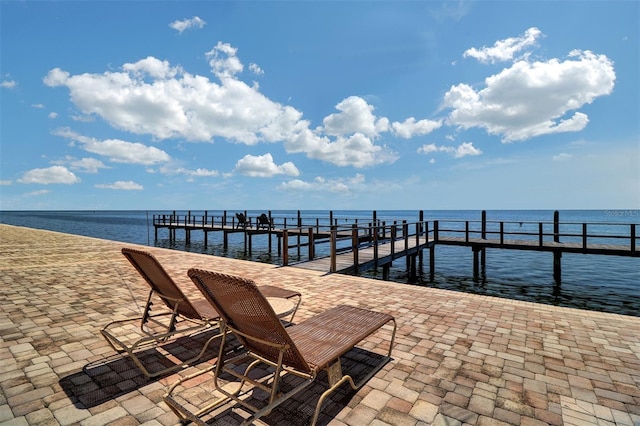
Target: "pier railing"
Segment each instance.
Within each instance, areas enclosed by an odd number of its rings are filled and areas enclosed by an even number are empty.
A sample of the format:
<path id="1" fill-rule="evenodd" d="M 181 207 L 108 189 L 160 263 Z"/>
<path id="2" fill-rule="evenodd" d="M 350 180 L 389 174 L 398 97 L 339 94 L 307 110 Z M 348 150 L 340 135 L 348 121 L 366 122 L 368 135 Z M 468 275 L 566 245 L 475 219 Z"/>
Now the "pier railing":
<path id="1" fill-rule="evenodd" d="M 597 223 L 563 222 L 550 221 L 546 222 L 527 221 L 451 220 L 435 220 L 433 224 L 434 228 L 434 239 L 436 243 L 452 238 L 463 239 L 466 244 L 478 239 L 496 241 L 498 245 L 512 244 L 520 242 L 529 245 L 533 242 L 537 243 L 538 247 L 551 247 L 562 244 L 571 245 L 584 251 L 611 248 L 617 248 L 621 250 L 627 250 L 632 254 L 637 251 L 639 237 L 636 224 L 628 224 L 603 222 Z"/>
<path id="2" fill-rule="evenodd" d="M 288 228 L 282 230 L 282 261 L 283 267 L 289 265 L 289 250 L 298 248 L 298 257 L 300 261 L 300 247 L 309 247 L 308 258 L 304 261 L 310 261 L 320 257 L 330 257 L 330 272 L 336 272 L 337 256 L 344 253 L 351 253 L 353 257 L 353 268 L 357 273 L 360 264 L 359 253 L 362 248 L 373 248 L 374 263 L 379 257 L 379 250 L 382 245 L 386 246 L 385 254 L 393 257 L 397 253 L 407 252 L 411 247 L 418 247 L 426 242 L 425 235 L 429 235 L 429 221 L 416 222 L 398 221 L 388 224 L 384 221 L 379 220 L 367 224 L 337 225 Z M 306 241 L 290 244 L 290 238 L 293 234 L 298 237 L 303 235 L 307 237 Z M 326 244 L 327 248 L 321 251 L 316 249 L 317 244 Z"/>
<path id="3" fill-rule="evenodd" d="M 552 221 L 514 221 L 488 220 L 484 210 L 480 220 L 435 219 L 425 220 L 421 210 L 418 221 L 378 220 L 375 210 L 371 219 L 334 216 L 332 211 L 328 216 L 316 217 L 301 214 L 299 210 L 296 215 L 274 215 L 268 211 L 266 224 L 258 221 L 259 213 L 244 211 L 249 223 L 239 223 L 235 214 L 226 211 L 193 215 L 190 211 L 179 215 L 175 211 L 170 214 L 154 215 L 153 220 L 157 238 L 158 229 L 169 228 L 169 239 L 175 240 L 175 230 L 184 229 L 186 236 L 186 242 L 190 244 L 190 232 L 197 230 L 204 231 L 204 245 L 207 246 L 207 233 L 217 231 L 223 232 L 223 248 L 227 248 L 227 234 L 243 233 L 245 253 L 251 254 L 253 237 L 268 234 L 268 252 L 272 254 L 272 237 L 278 237 L 277 254 L 282 265 L 301 264 L 331 272 L 351 270 L 357 273 L 361 270 L 382 266 L 386 269 L 396 258 L 405 257 L 412 276 L 417 256 L 422 262 L 422 250 L 429 249 L 430 274 L 433 278 L 436 245 L 447 245 L 471 247 L 474 257 L 474 279 L 485 267 L 485 249 L 509 249 L 553 252 L 554 277 L 560 283 L 562 253 L 581 253 L 639 257 L 640 237 L 637 233 L 639 224 L 611 222 L 561 222 L 557 210 Z"/>

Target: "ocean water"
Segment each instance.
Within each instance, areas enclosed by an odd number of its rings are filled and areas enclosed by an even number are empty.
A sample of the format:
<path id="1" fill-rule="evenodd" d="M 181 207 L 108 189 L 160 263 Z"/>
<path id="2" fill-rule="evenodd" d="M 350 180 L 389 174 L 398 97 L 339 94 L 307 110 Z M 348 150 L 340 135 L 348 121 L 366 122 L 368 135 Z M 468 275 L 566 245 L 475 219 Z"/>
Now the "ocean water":
<path id="1" fill-rule="evenodd" d="M 390 272 L 390 280 L 404 283 L 575 308 L 640 316 L 640 258 L 581 254 L 562 254 L 562 282 L 558 286 L 553 279 L 553 257 L 552 253 L 497 249 L 486 249 L 486 270 L 479 281 L 473 280 L 473 255 L 470 248 L 437 245 L 435 252 L 435 274 L 433 282 L 429 278 L 429 251 L 424 251 L 424 263 L 420 265 L 418 282 L 409 282 L 405 262 L 400 259 L 395 262 Z M 277 254 L 277 240 L 272 238 L 273 252 L 269 252 L 267 235 L 253 236 L 251 254 L 247 251 L 242 233 L 229 235 L 228 248 L 224 250 L 221 232 L 211 232 L 205 248 L 203 232 L 192 231 L 190 244 L 186 243 L 184 231 L 176 231 L 176 241 L 170 241 L 167 229 L 160 229 L 156 240 L 153 222 L 154 215 L 172 215 L 171 211 L 2 211 L 0 215 L 0 223 L 43 229 L 118 241 L 262 262 L 279 264 L 283 261 Z M 629 224 L 635 224 L 640 234 L 640 210 L 579 210 L 575 211 L 559 211 L 562 234 L 575 234 L 575 237 L 564 237 L 563 241 L 581 241 L 582 224 L 587 223 L 589 234 L 597 234 L 604 243 L 629 245 Z M 553 232 L 553 210 L 504 211 L 486 211 L 488 232 L 497 232 L 502 220 L 505 232 L 518 233 L 519 239 L 535 238 L 542 222 L 544 234 Z M 467 220 L 471 231 L 480 232 L 481 211 L 425 211 L 422 218 L 431 222 L 438 219 L 441 230 L 465 230 Z M 288 223 L 296 223 L 299 216 L 304 225 L 329 225 L 330 211 L 272 211 L 271 214 L 279 223 L 286 218 Z M 349 226 L 356 221 L 363 223 L 372 222 L 374 212 L 356 210 L 330 212 L 334 224 Z M 387 225 L 405 220 L 409 223 L 419 220 L 419 211 L 395 210 L 376 211 L 376 218 Z M 290 262 L 304 260 L 308 255 L 303 247 L 299 256 L 296 250 L 289 251 Z M 382 269 L 360 274 L 368 278 L 382 279 Z M 176 211 L 177 216 L 202 216 L 204 211 Z M 207 214 L 220 220 L 225 212 L 210 210 Z M 317 247 L 316 254 L 328 254 L 328 245 Z M 626 233 L 627 240 L 606 237 Z M 248 211 L 249 218 L 258 216 L 263 211 Z M 230 211 L 225 214 L 230 221 L 236 211 Z"/>

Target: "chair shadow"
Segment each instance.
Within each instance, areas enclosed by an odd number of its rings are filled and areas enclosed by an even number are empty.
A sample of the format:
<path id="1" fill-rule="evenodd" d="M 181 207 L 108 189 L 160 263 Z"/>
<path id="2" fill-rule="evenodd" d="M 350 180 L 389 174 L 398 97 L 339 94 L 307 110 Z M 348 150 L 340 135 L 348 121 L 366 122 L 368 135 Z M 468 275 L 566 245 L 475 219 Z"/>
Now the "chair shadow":
<path id="1" fill-rule="evenodd" d="M 78 408 L 89 408 L 94 407 L 181 371 L 180 368 L 150 378 L 144 375 L 129 356 L 125 353 L 114 353 L 113 355 L 88 363 L 79 371 L 59 379 L 59 384 L 64 391 L 75 403 Z M 135 353 L 141 362 L 152 373 L 174 366 L 197 355 L 209 339 L 219 333 L 218 328 L 206 330 L 196 334 L 181 337 L 158 346 L 149 347 Z M 203 356 L 192 364 L 196 365 L 210 361 L 218 356 L 220 339 L 213 339 L 209 344 Z M 191 366 L 187 364 L 183 368 Z"/>
<path id="2" fill-rule="evenodd" d="M 276 426 L 305 426 L 310 424 L 314 414 L 316 405 L 323 392 L 328 389 L 328 380 L 326 372 L 322 372 L 311 385 L 299 394 L 284 402 L 272 410 L 270 414 L 260 418 L 260 423 Z M 361 348 L 355 347 L 341 357 L 342 369 L 344 373 L 351 375 L 356 383 L 382 362 L 385 356 Z M 325 425 L 333 421 L 340 412 L 351 403 L 357 392 L 345 382 L 323 402 L 317 424 Z M 248 411 L 238 404 L 229 402 L 201 419 L 210 425 L 227 424 L 241 424 L 248 415 Z M 268 403 L 268 394 L 258 389 L 254 389 L 247 397 L 245 401 L 255 406 L 261 407 Z M 284 376 L 280 384 L 280 392 L 285 393 L 297 386 L 304 380 L 290 374 Z M 211 392 L 211 387 L 203 384 L 200 390 L 197 385 L 184 390 L 191 398 L 204 401 L 206 392 Z M 226 379 L 223 375 L 221 379 Z"/>

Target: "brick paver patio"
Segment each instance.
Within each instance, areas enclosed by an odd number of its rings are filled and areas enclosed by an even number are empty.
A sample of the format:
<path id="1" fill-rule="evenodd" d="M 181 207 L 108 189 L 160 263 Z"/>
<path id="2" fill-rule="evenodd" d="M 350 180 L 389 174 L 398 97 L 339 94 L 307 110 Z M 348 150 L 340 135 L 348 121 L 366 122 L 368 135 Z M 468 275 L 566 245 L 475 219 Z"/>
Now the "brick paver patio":
<path id="1" fill-rule="evenodd" d="M 250 277 L 258 282 L 298 290 L 304 295 L 296 322 L 341 303 L 388 312 L 398 320 L 398 333 L 392 361 L 356 394 L 347 385 L 324 403 L 320 424 L 347 425 L 446 425 L 559 424 L 640 425 L 640 318 L 570 309 L 373 280 L 169 250 L 147 247 L 191 295 L 198 296 L 185 274 L 191 266 Z M 146 379 L 127 358 L 116 354 L 98 332 L 107 321 L 136 314 L 145 300 L 149 288 L 120 253 L 121 247 L 134 245 L 0 224 L 0 425 L 82 425 L 177 424 L 177 418 L 163 401 L 164 390 L 180 376 L 215 362 L 215 346 L 200 364 L 158 379 Z M 262 419 L 259 424 L 306 424 L 324 386 L 317 385 Z M 344 368 L 356 374 L 373 358 L 387 349 L 390 330 L 385 329 L 346 356 Z M 201 335 L 149 355 L 150 362 L 164 363 L 207 336 Z M 247 413 L 230 405 L 209 422 L 213 424 L 237 424 Z M 209 380 L 201 380 L 184 390 L 186 399 L 194 403 L 208 395 Z"/>

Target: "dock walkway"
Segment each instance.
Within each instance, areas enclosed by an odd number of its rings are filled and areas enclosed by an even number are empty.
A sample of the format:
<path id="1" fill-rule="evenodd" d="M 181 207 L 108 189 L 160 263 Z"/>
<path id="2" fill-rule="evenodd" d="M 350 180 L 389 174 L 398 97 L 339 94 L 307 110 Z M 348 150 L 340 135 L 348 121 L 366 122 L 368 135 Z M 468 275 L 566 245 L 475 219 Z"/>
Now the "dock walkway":
<path id="1" fill-rule="evenodd" d="M 640 425 L 640 322 L 634 317 L 572 309 L 375 280 L 159 248 L 138 246 L 153 253 L 191 297 L 197 293 L 184 273 L 192 266 L 249 277 L 257 282 L 299 290 L 303 296 L 297 322 L 338 304 L 345 303 L 394 314 L 399 326 L 392 361 L 355 394 L 346 386 L 325 401 L 319 424 L 342 425 L 587 425 Z M 0 224 L 0 426 L 35 425 L 178 425 L 178 420 L 162 400 L 167 385 L 193 369 L 211 365 L 213 357 L 183 371 L 156 379 L 146 379 L 127 358 L 115 354 L 98 332 L 107 321 L 137 313 L 147 294 L 147 285 L 120 253 L 123 243 Z M 278 425 L 302 425 L 308 422 L 324 385 L 310 387 L 302 396 L 279 407 L 257 424 Z M 345 370 L 386 350 L 390 331 L 383 330 L 382 338 L 366 341 L 362 349 L 346 353 Z M 229 407 L 215 420 L 221 424 L 237 425 L 244 414 L 239 407 Z M 210 391 L 210 382 L 202 381 L 189 390 L 193 400 Z"/>
<path id="2" fill-rule="evenodd" d="M 481 220 L 424 220 L 424 212 L 420 210 L 418 221 L 409 223 L 405 220 L 379 221 L 375 210 L 370 221 L 347 218 L 336 219 L 331 211 L 328 217 L 303 218 L 299 210 L 297 217 L 273 217 L 270 212 L 261 218 L 244 215 L 246 222 L 238 223 L 237 216 L 228 216 L 226 210 L 220 215 L 209 215 L 206 210 L 200 217 L 192 214 L 178 215 L 175 211 L 171 214 L 153 215 L 156 242 L 159 229 L 169 229 L 169 240 L 176 241 L 176 230 L 184 230 L 186 244 L 190 243 L 192 231 L 204 231 L 204 247 L 208 242 L 208 232 L 223 232 L 223 249 L 228 249 L 228 234 L 240 232 L 244 234 L 244 251 L 251 256 L 253 236 L 266 234 L 268 238 L 268 253 L 272 254 L 272 236 L 277 237 L 277 255 L 283 266 L 292 266 L 329 273 L 357 273 L 382 266 L 383 278 L 388 278 L 391 265 L 397 259 L 405 257 L 409 279 L 415 281 L 418 273 L 417 259 L 423 260 L 423 251 L 429 249 L 429 276 L 432 281 L 435 275 L 435 246 L 440 245 L 453 245 L 472 248 L 474 280 L 479 280 L 486 268 L 486 249 L 519 250 L 549 252 L 553 254 L 553 277 L 558 286 L 562 280 L 562 257 L 564 253 L 633 257 L 640 257 L 640 236 L 637 232 L 638 224 L 609 222 L 581 223 L 561 222 L 557 210 L 552 222 L 511 222 L 487 220 L 487 211 L 481 211 Z M 296 261 L 289 261 L 289 250 L 297 251 Z M 326 246 L 330 247 L 322 252 L 315 246 Z M 302 255 L 302 247 L 307 249 L 308 255 Z"/>

